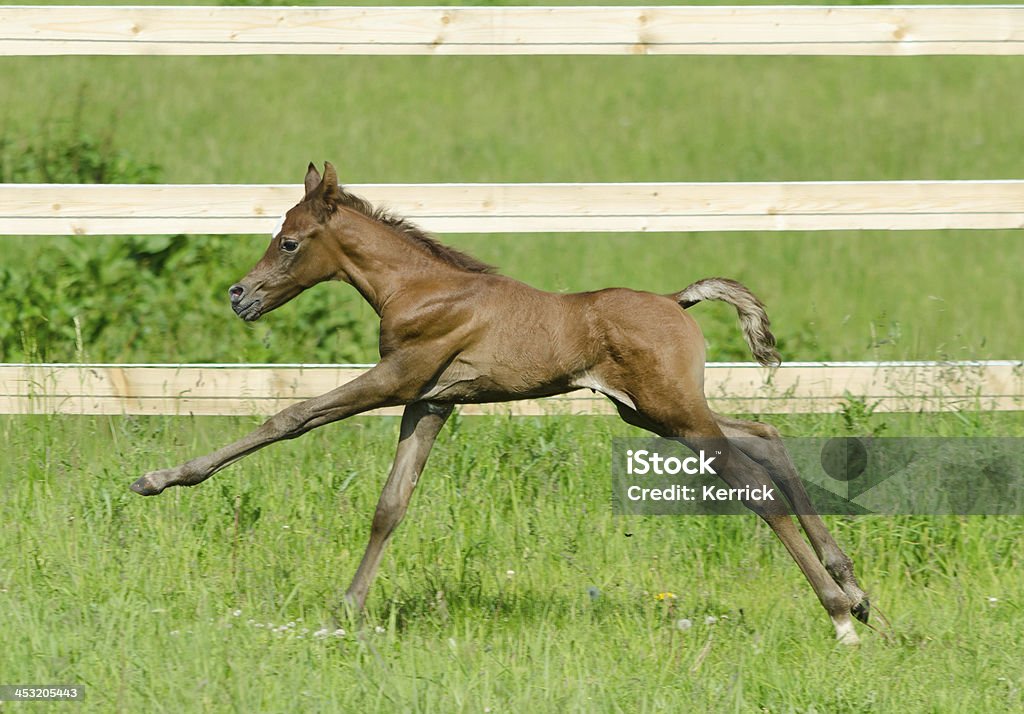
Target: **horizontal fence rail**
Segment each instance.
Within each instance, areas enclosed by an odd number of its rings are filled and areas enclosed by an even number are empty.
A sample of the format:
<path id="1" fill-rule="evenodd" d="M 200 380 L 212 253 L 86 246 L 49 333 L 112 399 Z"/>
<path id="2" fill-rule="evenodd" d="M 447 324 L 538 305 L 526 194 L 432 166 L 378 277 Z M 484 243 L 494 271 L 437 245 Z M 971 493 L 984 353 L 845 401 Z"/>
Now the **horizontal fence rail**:
<path id="1" fill-rule="evenodd" d="M 40 364 L 36 365 L 0 365 L 0 414 L 217 415 L 267 415 L 296 402 L 330 390 L 359 376 L 368 366 L 343 365 L 103 365 Z M 708 364 L 705 389 L 713 409 L 729 413 L 820 413 L 840 410 L 853 399 L 862 400 L 876 411 L 1024 410 L 1024 362 L 979 362 L 792 363 L 773 371 L 744 363 Z M 556 415 L 560 414 L 595 415 L 616 413 L 609 400 L 587 389 L 561 396 L 491 405 L 466 405 L 459 408 L 462 414 Z M 380 410 L 372 414 L 399 414 L 401 409 Z"/>
<path id="2" fill-rule="evenodd" d="M 794 182 L 754 183 L 406 184 L 349 185 L 350 190 L 417 222 L 426 229 L 442 233 L 655 231 L 1012 229 L 1024 227 L 1024 181 Z M 0 184 L 0 235 L 164 234 L 183 233 L 222 234 L 266 233 L 272 229 L 279 216 L 303 197 L 301 185 L 156 185 Z"/>
<path id="3" fill-rule="evenodd" d="M 1024 53 L 1024 6 L 843 6 L 475 7 L 315 7 L 1 6 L 0 11 L 0 55 L 231 55 L 254 54 L 466 55 L 532 54 L 621 55 L 653 54 L 740 55 L 1000 55 Z"/>

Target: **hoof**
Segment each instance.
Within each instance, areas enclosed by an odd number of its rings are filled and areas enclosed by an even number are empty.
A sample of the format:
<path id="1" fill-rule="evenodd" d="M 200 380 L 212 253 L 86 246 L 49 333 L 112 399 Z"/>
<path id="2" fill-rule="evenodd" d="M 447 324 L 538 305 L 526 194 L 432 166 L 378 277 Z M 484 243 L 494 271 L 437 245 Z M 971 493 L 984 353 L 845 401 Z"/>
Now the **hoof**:
<path id="1" fill-rule="evenodd" d="M 855 647 L 860 645 L 861 643 L 859 636 L 851 630 L 838 637 L 837 638 L 838 643 L 845 646 Z"/>
<path id="2" fill-rule="evenodd" d="M 354 626 L 358 626 L 362 621 L 363 613 L 358 604 L 352 596 L 346 594 L 332 609 L 332 616 L 336 627 L 342 627 L 343 625 Z"/>
<path id="3" fill-rule="evenodd" d="M 159 495 L 165 487 L 155 484 L 148 473 L 131 484 L 130 489 L 139 495 L 148 496 Z"/>
<path id="4" fill-rule="evenodd" d="M 858 603 L 851 608 L 851 614 L 859 621 L 865 624 L 868 623 L 870 612 L 870 602 L 866 594 Z"/>
<path id="5" fill-rule="evenodd" d="M 850 646 L 860 645 L 860 640 L 851 621 L 847 617 L 839 620 L 833 620 L 836 633 L 836 638 L 839 644 Z"/>

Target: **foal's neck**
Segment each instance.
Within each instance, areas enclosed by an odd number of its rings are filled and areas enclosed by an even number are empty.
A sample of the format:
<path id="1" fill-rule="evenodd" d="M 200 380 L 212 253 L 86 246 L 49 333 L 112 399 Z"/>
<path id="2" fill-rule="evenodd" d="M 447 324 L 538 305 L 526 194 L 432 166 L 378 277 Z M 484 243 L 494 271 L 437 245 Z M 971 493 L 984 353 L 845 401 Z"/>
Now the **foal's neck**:
<path id="1" fill-rule="evenodd" d="M 335 258 L 338 267 L 336 278 L 352 284 L 380 317 L 387 302 L 401 289 L 415 279 L 453 271 L 453 267 L 432 256 L 398 233 L 395 229 L 357 211 L 343 208 L 344 215 L 334 221 L 332 235 L 338 247 Z"/>

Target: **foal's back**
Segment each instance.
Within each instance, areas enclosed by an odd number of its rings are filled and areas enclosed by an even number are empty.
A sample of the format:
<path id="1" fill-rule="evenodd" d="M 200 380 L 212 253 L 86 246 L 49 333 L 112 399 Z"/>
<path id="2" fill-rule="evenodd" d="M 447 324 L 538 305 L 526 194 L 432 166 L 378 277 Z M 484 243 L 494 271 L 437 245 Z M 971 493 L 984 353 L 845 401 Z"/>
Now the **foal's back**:
<path id="1" fill-rule="evenodd" d="M 703 338 L 696 323 L 673 298 L 623 287 L 580 293 L 553 293 L 537 289 L 506 276 L 482 274 L 462 275 L 444 286 L 435 283 L 422 286 L 431 317 L 451 341 L 452 355 L 448 365 L 423 397 L 446 401 L 504 400 L 557 394 L 581 387 L 593 388 L 629 405 L 636 400 L 626 395 L 641 391 L 634 383 L 643 379 L 659 384 L 659 389 L 700 388 L 704 356 Z M 441 290 L 446 296 L 442 301 L 426 293 Z"/>

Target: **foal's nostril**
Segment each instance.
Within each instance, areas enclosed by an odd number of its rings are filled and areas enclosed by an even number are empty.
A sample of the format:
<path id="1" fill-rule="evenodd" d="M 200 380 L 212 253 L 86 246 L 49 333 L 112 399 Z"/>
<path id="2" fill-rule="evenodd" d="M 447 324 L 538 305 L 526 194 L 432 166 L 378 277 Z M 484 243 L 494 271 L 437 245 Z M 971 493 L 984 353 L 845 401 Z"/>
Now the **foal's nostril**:
<path id="1" fill-rule="evenodd" d="M 238 284 L 232 286 L 229 290 L 230 299 L 232 304 L 237 304 L 241 299 L 244 294 L 245 290 L 243 286 Z"/>

